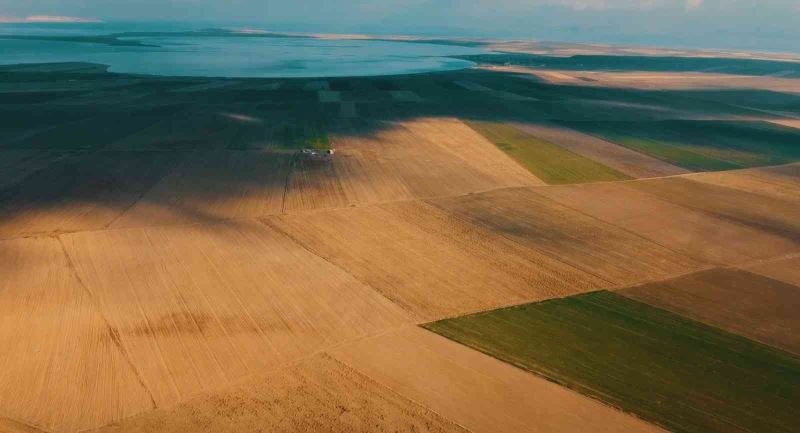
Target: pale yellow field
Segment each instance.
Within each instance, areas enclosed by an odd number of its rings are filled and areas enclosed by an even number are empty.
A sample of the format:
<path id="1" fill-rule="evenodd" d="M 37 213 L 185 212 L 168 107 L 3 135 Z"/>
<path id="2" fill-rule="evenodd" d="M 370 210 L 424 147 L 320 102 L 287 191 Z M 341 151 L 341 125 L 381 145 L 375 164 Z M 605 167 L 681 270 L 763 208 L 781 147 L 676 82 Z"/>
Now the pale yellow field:
<path id="1" fill-rule="evenodd" d="M 432 411 L 397 394 L 327 355 L 317 355 L 298 364 L 210 395 L 201 396 L 170 409 L 157 410 L 119 422 L 96 431 L 104 433 L 118 432 L 123 433 L 143 432 L 174 433 L 207 431 L 239 433 L 244 432 L 339 432 L 343 433 L 396 432 L 442 433 L 467 431 Z"/>
<path id="2" fill-rule="evenodd" d="M 431 206 L 416 201 L 383 205 L 267 218 L 266 222 L 284 231 L 305 247 L 344 269 L 408 311 L 418 319 L 424 321 L 533 300 L 564 296 L 605 286 L 604 280 L 531 248 L 526 248 L 487 230 L 462 222 Z"/>
<path id="3" fill-rule="evenodd" d="M 532 189 L 536 193 L 569 207 L 638 235 L 703 262 L 721 264 L 732 264 L 772 257 L 796 251 L 800 246 L 796 242 L 775 234 L 706 212 L 677 205 L 628 186 L 638 182 L 574 185 Z"/>
<path id="4" fill-rule="evenodd" d="M 516 126 L 532 135 L 553 143 L 624 173 L 634 178 L 643 178 L 664 176 L 689 173 L 689 171 L 649 156 L 581 132 L 555 126 L 527 124 L 517 124 Z"/>
<path id="5" fill-rule="evenodd" d="M 394 391 L 425 406 L 476 433 L 565 432 L 664 432 L 659 428 L 541 378 L 420 328 L 409 328 L 393 333 L 340 347 L 331 352 L 334 357 Z"/>
<path id="6" fill-rule="evenodd" d="M 120 343 L 118 334 L 95 308 L 91 294 L 76 277 L 58 239 L 49 238 L 0 241 L 0 361 L 0 429 L 25 431 L 23 424 L 54 432 L 69 432 L 100 426 L 110 421 L 154 408 L 154 402 L 138 376 L 130 355 Z"/>
<path id="7" fill-rule="evenodd" d="M 603 279 L 609 285 L 626 285 L 645 280 L 683 273 L 704 265 L 684 255 L 642 238 L 622 229 L 570 209 L 536 193 L 549 188 L 518 188 L 497 190 L 485 193 L 431 200 L 427 202 L 460 218 L 513 241 L 531 250 L 540 252 Z"/>
<path id="8" fill-rule="evenodd" d="M 286 194 L 285 212 L 308 209 L 345 207 L 352 204 L 376 203 L 408 199 L 462 194 L 509 186 L 544 184 L 504 154 L 492 144 L 459 121 L 452 119 L 422 119 L 413 121 L 379 125 L 381 129 L 373 133 L 359 129 L 332 137 L 336 153 L 332 159 L 318 159 L 300 158 L 295 165 Z"/>
<path id="9" fill-rule="evenodd" d="M 110 230 L 61 236 L 74 263 L 77 274 L 95 297 L 98 309 L 118 333 L 120 343 L 134 360 L 144 384 L 159 407 L 169 406 L 199 393 L 213 390 L 239 379 L 298 359 L 342 341 L 391 329 L 409 320 L 400 309 L 343 271 L 309 252 L 278 232 L 254 221 L 180 228 Z"/>

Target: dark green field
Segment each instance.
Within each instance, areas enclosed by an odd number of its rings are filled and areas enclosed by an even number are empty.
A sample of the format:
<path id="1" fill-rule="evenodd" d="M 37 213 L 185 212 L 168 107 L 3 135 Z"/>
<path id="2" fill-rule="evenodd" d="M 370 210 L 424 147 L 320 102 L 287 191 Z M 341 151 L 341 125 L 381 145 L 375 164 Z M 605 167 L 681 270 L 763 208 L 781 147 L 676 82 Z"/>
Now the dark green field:
<path id="1" fill-rule="evenodd" d="M 436 322 L 424 326 L 430 330 L 642 417 L 675 432 L 796 432 L 800 422 L 800 360 L 792 355 L 660 309 L 608 292 L 603 291 Z"/>
<path id="2" fill-rule="evenodd" d="M 560 147 L 549 142 L 539 139 L 509 125 L 500 123 L 480 122 L 468 122 L 468 125 L 491 141 L 506 153 L 536 176 L 549 184 L 562 184 L 604 181 L 626 180 L 631 178 L 618 171 Z"/>
<path id="3" fill-rule="evenodd" d="M 594 121 L 562 122 L 563 125 L 597 136 L 688 169 L 700 171 L 711 171 L 790 163 L 800 159 L 800 130 L 772 125 L 765 122 L 752 122 L 668 120 L 670 121 L 608 121 L 604 122 Z"/>

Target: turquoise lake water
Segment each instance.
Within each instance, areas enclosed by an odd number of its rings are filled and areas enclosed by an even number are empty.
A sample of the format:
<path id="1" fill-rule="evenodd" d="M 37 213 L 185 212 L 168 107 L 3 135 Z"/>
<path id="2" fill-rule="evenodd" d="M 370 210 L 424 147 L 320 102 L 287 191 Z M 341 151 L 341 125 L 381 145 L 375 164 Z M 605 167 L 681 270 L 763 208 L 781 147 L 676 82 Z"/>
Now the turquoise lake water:
<path id="1" fill-rule="evenodd" d="M 109 65 L 112 72 L 176 76 L 244 77 L 324 77 L 386 75 L 462 69 L 471 67 L 473 63 L 447 56 L 484 53 L 482 49 L 460 46 L 369 40 L 334 40 L 326 39 L 220 36 L 192 36 L 163 34 L 156 36 L 121 36 L 150 46 L 117 46 L 97 43 L 9 39 L 0 37 L 0 64 L 63 62 L 82 61 Z M 101 26 L 48 26 L 0 25 L 0 35 L 74 36 L 108 34 L 109 28 Z"/>

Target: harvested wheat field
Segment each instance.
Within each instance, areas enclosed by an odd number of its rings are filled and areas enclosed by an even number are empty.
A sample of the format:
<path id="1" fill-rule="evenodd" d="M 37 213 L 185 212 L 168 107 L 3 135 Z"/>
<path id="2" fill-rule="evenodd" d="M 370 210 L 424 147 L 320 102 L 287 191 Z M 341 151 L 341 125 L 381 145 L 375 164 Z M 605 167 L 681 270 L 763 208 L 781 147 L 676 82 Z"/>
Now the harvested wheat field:
<path id="1" fill-rule="evenodd" d="M 616 293 L 693 319 L 800 355 L 800 317 L 797 313 L 800 309 L 800 287 L 741 270 L 716 268 L 667 280 L 624 289 Z"/>
<path id="2" fill-rule="evenodd" d="M 570 209 L 536 193 L 540 188 L 514 188 L 450 198 L 435 199 L 428 202 L 460 219 L 467 221 L 493 233 L 514 241 L 528 249 L 542 253 L 603 279 L 609 285 L 625 285 L 644 280 L 686 272 L 703 265 L 679 253 L 647 240 L 614 226 Z"/>
<path id="3" fill-rule="evenodd" d="M 428 323 L 425 327 L 446 337 L 483 352 L 662 426 L 674 432 L 705 433 L 794 432 L 800 417 L 796 411 L 797 391 L 800 384 L 800 359 L 789 353 L 605 290 Z"/>
<path id="4" fill-rule="evenodd" d="M 784 200 L 800 201 L 800 164 L 791 164 L 783 166 L 766 167 L 723 172 L 700 173 L 687 177 L 692 180 L 754 193 Z"/>
<path id="5" fill-rule="evenodd" d="M 688 170 L 673 165 L 650 156 L 598 138 L 587 134 L 554 125 L 516 124 L 516 127 L 534 136 L 556 144 L 571 151 L 619 171 L 633 178 L 644 178 L 664 176 L 688 173 Z"/>
<path id="6" fill-rule="evenodd" d="M 487 230 L 463 222 L 429 205 L 418 202 L 405 202 L 384 205 L 265 218 L 265 222 L 283 231 L 311 251 L 342 268 L 406 310 L 419 320 L 427 320 L 521 302 L 526 299 L 545 299 L 590 290 L 607 284 L 604 280 L 533 249 L 521 246 Z"/>
<path id="7" fill-rule="evenodd" d="M 120 344 L 118 334 L 96 309 L 91 295 L 76 276 L 58 240 L 53 237 L 0 241 L 0 362 L 0 431 L 29 431 L 26 426 L 53 432 L 71 432 L 100 426 L 117 419 L 154 408 L 154 403 L 132 363 L 132 358 Z"/>
<path id="8" fill-rule="evenodd" d="M 381 384 L 404 396 L 425 406 L 475 433 L 562 432 L 664 432 L 659 428 L 517 368 L 420 328 L 409 328 L 386 335 L 339 347 L 331 352 L 334 357 Z"/>
<path id="9" fill-rule="evenodd" d="M 528 173 L 500 151 L 461 122 L 451 119 L 423 119 L 409 122 L 372 124 L 363 123 L 331 138 L 337 154 L 332 158 L 311 158 L 299 157 L 293 168 L 286 194 L 285 211 L 290 212 L 307 209 L 346 207 L 351 204 L 376 203 L 414 198 L 461 194 L 508 186 L 541 185 L 541 181 Z"/>
<path id="10" fill-rule="evenodd" d="M 796 255 L 769 261 L 756 263 L 745 267 L 746 270 L 779 280 L 800 287 L 800 256 Z"/>
<path id="11" fill-rule="evenodd" d="M 111 224 L 176 164 L 177 156 L 169 152 L 146 153 L 136 152 L 102 152 L 60 160 L 48 166 L 46 173 L 33 174 L 0 192 L 0 238 L 9 238 L 33 233 L 101 229 Z"/>
<path id="12" fill-rule="evenodd" d="M 706 212 L 726 220 L 739 223 L 795 241 L 800 241 L 800 202 L 781 200 L 766 196 L 748 192 L 690 180 L 685 178 L 674 177 L 661 179 L 631 182 L 626 185 L 679 205 Z"/>
<path id="13" fill-rule="evenodd" d="M 700 210 L 678 205 L 629 187 L 637 182 L 576 185 L 532 189 L 534 192 L 580 212 L 611 224 L 701 261 L 716 264 L 734 264 L 772 257 L 797 251 L 800 246 L 796 242 L 775 234 Z"/>
<path id="14" fill-rule="evenodd" d="M 205 223 L 229 219 L 240 219 L 280 213 L 283 208 L 285 186 L 291 167 L 293 155 L 280 153 L 248 151 L 205 151 L 182 154 L 182 163 L 157 183 L 132 206 L 109 225 L 114 228 Z"/>
<path id="15" fill-rule="evenodd" d="M 323 354 L 242 384 L 190 400 L 173 408 L 156 410 L 133 418 L 123 420 L 95 431 L 105 433 L 120 433 L 149 432 L 158 433 L 207 431 L 236 433 L 261 431 L 268 432 L 410 432 L 429 433 L 462 432 L 467 431 L 428 409 L 401 396 L 327 355 Z"/>
<path id="16" fill-rule="evenodd" d="M 238 223 L 178 228 L 113 230 L 65 235 L 62 239 L 80 278 L 93 294 L 98 308 L 116 331 L 121 345 L 130 355 L 139 370 L 143 382 L 159 407 L 169 406 L 199 393 L 213 390 L 246 376 L 282 365 L 342 341 L 391 329 L 409 320 L 400 309 L 340 269 L 310 253 L 285 236 L 257 222 L 243 221 Z"/>

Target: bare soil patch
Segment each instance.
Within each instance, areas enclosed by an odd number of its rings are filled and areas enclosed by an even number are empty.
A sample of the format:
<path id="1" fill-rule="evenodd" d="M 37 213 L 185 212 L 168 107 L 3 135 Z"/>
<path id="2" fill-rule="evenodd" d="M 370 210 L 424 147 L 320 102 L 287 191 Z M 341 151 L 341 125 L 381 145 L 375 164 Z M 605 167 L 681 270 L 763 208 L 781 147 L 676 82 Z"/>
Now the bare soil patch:
<path id="1" fill-rule="evenodd" d="M 746 336 L 760 342 L 800 354 L 800 305 L 800 287 L 741 270 L 716 268 L 667 280 L 621 290 L 617 293 L 732 332 Z"/>

